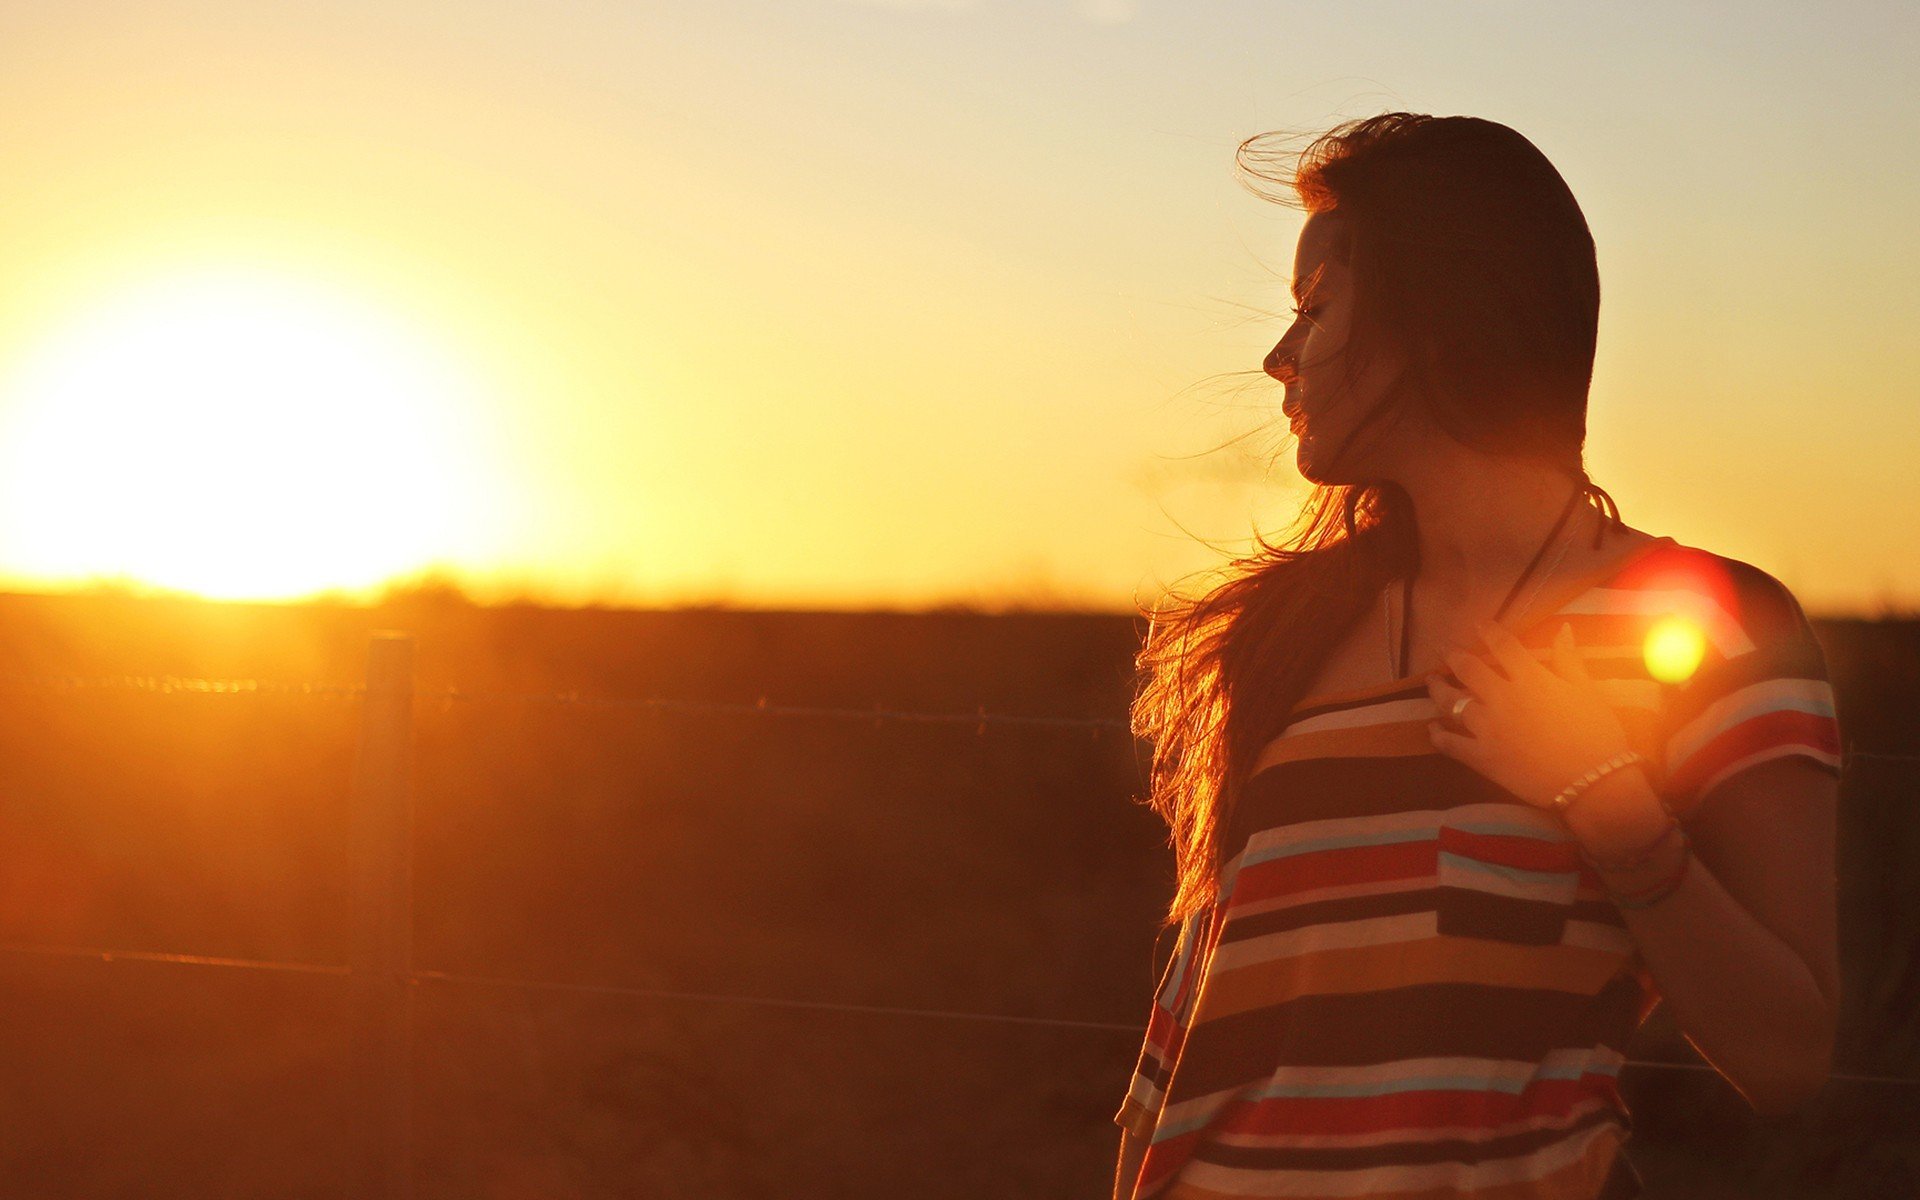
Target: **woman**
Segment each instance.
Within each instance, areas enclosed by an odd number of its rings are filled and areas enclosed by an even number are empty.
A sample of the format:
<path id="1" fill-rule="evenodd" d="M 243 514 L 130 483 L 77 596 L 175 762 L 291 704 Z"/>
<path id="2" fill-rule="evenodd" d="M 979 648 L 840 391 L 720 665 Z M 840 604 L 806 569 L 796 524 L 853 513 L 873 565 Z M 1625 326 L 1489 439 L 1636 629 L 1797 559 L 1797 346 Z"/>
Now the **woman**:
<path id="1" fill-rule="evenodd" d="M 1792 594 L 1758 567 L 1629 528 L 1581 461 L 1600 298 L 1592 236 L 1563 178 L 1525 137 L 1490 120 L 1390 113 L 1341 125 L 1313 141 L 1283 181 L 1308 213 L 1294 256 L 1295 319 L 1264 365 L 1283 385 L 1302 474 L 1317 485 L 1290 546 L 1260 545 L 1198 598 L 1157 613 L 1141 654 L 1135 730 L 1156 742 L 1150 802 L 1171 827 L 1179 881 L 1164 927 L 1180 928 L 1124 1104 L 1116 1197 L 1622 1198 L 1642 1190 L 1623 1149 L 1632 1128 L 1616 1082 L 1629 1036 L 1662 998 L 1689 1039 L 1760 1114 L 1787 1114 L 1821 1086 L 1829 1070 L 1838 997 L 1833 845 L 1841 744 L 1822 652 Z"/>

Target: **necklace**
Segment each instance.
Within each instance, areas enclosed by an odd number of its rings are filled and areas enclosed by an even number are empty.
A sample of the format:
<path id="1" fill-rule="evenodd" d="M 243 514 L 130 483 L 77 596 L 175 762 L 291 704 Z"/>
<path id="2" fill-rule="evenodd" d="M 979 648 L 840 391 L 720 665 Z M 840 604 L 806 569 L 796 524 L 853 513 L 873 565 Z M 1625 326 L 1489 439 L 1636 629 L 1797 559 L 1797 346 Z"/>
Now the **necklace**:
<path id="1" fill-rule="evenodd" d="M 1576 489 L 1565 504 L 1546 538 L 1536 551 L 1495 612 L 1493 619 L 1497 623 L 1505 613 L 1542 558 L 1561 532 L 1585 489 Z M 1391 604 L 1383 605 L 1388 648 L 1389 665 L 1395 679 L 1405 678 L 1410 649 L 1410 629 L 1412 573 L 1404 577 L 1402 592 L 1402 624 L 1398 660 L 1394 658 L 1391 630 Z M 1541 575 L 1523 604 L 1531 602 L 1564 558 L 1570 541 L 1562 543 L 1553 561 Z"/>

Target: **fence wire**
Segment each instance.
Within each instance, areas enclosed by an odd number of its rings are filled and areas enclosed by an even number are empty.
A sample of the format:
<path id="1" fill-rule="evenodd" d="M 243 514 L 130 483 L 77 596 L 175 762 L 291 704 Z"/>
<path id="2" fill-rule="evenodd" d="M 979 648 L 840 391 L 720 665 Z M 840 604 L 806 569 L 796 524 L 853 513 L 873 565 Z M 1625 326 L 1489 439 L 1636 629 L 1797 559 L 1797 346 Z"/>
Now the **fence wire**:
<path id="1" fill-rule="evenodd" d="M 493 976 L 416 969 L 405 976 L 413 984 L 444 984 L 580 995 L 729 1003 L 810 1010 L 1107 1031 L 1142 1036 L 1146 1029 L 1137 1024 L 851 1003 Z M 0 953 L 172 965 L 211 966 L 341 976 L 354 975 L 348 966 L 138 951 L 0 943 Z M 1920 1078 L 1833 1072 L 1828 1078 L 1849 1083 L 1920 1087 Z M 1709 1064 L 1627 1059 L 1622 1065 L 1635 1068 L 1713 1072 Z"/>
<path id="2" fill-rule="evenodd" d="M 974 726 L 980 734 L 990 726 L 1091 730 L 1096 738 L 1102 731 L 1131 732 L 1130 720 L 1111 718 L 990 713 L 981 705 L 973 712 L 936 713 L 908 710 L 772 704 L 763 695 L 753 703 L 693 700 L 673 697 L 632 697 L 576 691 L 545 692 L 414 687 L 415 703 L 437 703 L 443 712 L 459 703 L 507 703 L 609 710 L 658 711 L 829 719 L 879 723 L 890 722 Z M 0 674 L 0 686 L 20 690 L 55 690 L 120 689 L 175 695 L 272 695 L 364 697 L 365 685 L 169 676 L 84 676 Z M 1920 763 L 1920 754 L 1853 750 L 1850 745 L 1842 750 L 1843 763 L 1870 761 Z"/>
<path id="3" fill-rule="evenodd" d="M 538 692 L 414 687 L 415 703 L 437 703 L 443 712 L 457 704 L 483 702 L 616 710 L 641 710 L 831 719 L 879 723 L 892 722 L 973 726 L 983 732 L 988 725 L 1073 729 L 1129 731 L 1132 727 L 1127 719 L 988 713 L 982 705 L 973 712 L 935 713 L 885 708 L 853 708 L 769 703 L 764 695 L 752 703 L 696 700 L 670 697 L 632 697 L 576 691 Z M 255 696 L 260 695 L 326 696 L 364 698 L 365 685 L 163 676 L 88 676 L 0 674 L 0 686 L 23 691 L 127 690 L 173 695 Z"/>
<path id="4" fill-rule="evenodd" d="M 1096 738 L 1104 731 L 1131 731 L 1127 719 L 987 713 L 982 705 L 972 713 L 934 713 L 874 707 L 870 709 L 770 704 L 763 695 L 753 704 L 660 697 L 631 697 L 575 691 L 537 692 L 414 687 L 414 702 L 437 703 L 444 712 L 457 704 L 485 702 L 615 710 L 682 712 L 930 724 L 971 725 L 982 735 L 991 726 L 1090 730 Z M 1145 1028 L 1136 1024 L 715 993 L 414 970 L 405 976 L 411 984 L 456 985 L 572 994 L 747 1004 L 777 1007 L 1118 1032 L 1141 1037 Z M 0 687 L 15 690 L 121 690 L 183 696 L 286 696 L 364 699 L 365 685 L 296 681 L 172 676 L 94 676 L 0 673 Z M 339 965 L 87 947 L 0 943 L 0 954 L 153 964 L 216 967 L 351 977 L 351 968 Z M 1831 1080 L 1860 1084 L 1920 1087 L 1918 1078 L 1832 1072 Z M 1866 761 L 1920 763 L 1920 755 L 1847 749 L 1842 750 L 1843 763 Z M 1715 1071 L 1709 1064 L 1628 1059 L 1623 1066 L 1645 1069 Z"/>

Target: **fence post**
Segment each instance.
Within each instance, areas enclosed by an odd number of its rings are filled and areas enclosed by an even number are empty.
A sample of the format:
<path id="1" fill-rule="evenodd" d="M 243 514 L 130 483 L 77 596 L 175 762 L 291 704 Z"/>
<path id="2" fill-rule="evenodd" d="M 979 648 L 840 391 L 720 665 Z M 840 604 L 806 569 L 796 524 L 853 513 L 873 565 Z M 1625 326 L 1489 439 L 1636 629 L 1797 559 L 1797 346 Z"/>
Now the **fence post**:
<path id="1" fill-rule="evenodd" d="M 409 778 L 414 640 L 411 633 L 379 629 L 371 634 L 361 724 L 353 768 L 349 825 L 351 928 L 349 946 L 354 1011 L 350 1098 L 358 1144 L 351 1151 L 356 1166 L 354 1195 L 369 1200 L 410 1200 L 412 1193 L 411 1147 L 411 1073 L 412 808 Z"/>

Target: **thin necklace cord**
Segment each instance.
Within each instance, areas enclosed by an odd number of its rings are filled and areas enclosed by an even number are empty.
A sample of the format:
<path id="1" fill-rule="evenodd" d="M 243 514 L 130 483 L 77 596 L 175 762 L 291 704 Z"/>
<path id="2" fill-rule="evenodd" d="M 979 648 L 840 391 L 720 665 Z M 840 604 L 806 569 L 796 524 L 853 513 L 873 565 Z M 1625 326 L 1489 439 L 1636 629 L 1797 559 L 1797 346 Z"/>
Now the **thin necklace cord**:
<path id="1" fill-rule="evenodd" d="M 1494 615 L 1493 620 L 1499 621 L 1547 551 L 1558 537 L 1585 492 L 1585 488 L 1576 488 L 1562 509 L 1553 526 L 1503 600 Z M 1402 626 L 1398 660 L 1396 666 L 1396 678 L 1405 678 L 1410 655 L 1411 597 L 1413 573 L 1409 572 L 1403 579 L 1402 600 Z"/>

